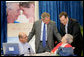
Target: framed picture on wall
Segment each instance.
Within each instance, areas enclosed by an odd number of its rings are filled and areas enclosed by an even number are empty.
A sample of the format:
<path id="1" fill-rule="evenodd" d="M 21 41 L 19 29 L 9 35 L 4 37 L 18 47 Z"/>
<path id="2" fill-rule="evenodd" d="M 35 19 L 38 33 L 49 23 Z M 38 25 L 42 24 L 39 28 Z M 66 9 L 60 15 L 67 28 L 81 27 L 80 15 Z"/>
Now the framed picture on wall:
<path id="1" fill-rule="evenodd" d="M 35 20 L 35 1 L 30 1 L 20 2 L 22 1 L 18 2 L 19 1 L 15 2 L 8 2 L 6 3 L 7 7 L 7 22 L 10 23 L 33 23 Z"/>
<path id="2" fill-rule="evenodd" d="M 38 20 L 39 19 L 39 15 L 38 12 L 39 14 L 38 5 L 38 1 L 6 1 L 6 4 L 7 8 L 6 6 L 7 16 L 7 31 L 8 37 L 17 37 L 18 33 L 21 32 L 26 32 L 28 34 L 31 30 L 34 22 Z"/>

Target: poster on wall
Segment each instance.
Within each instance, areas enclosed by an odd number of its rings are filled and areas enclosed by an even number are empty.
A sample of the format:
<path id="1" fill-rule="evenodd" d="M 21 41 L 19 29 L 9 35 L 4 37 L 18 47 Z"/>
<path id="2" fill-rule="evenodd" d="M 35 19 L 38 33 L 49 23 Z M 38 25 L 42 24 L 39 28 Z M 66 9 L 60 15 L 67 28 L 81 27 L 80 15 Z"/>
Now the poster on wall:
<path id="1" fill-rule="evenodd" d="M 7 7 L 7 22 L 10 23 L 33 23 L 35 20 L 35 2 L 8 2 L 6 3 Z"/>
<path id="2" fill-rule="evenodd" d="M 17 37 L 19 33 L 20 32 L 24 32 L 28 35 L 32 28 L 32 26 L 35 21 L 35 1 L 30 1 L 20 2 L 16 1 L 18 2 L 6 2 L 7 9 L 6 7 L 7 13 L 7 24 L 8 22 L 7 27 L 7 33 L 8 35 L 6 36 L 11 37 Z"/>

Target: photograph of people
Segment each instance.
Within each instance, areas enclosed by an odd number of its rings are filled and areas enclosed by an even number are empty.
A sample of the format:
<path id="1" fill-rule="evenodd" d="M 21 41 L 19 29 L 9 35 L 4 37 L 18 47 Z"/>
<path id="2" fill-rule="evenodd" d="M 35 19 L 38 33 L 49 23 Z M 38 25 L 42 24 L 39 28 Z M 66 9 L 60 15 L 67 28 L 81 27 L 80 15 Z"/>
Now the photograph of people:
<path id="1" fill-rule="evenodd" d="M 35 21 L 35 2 L 14 2 L 12 3 L 8 2 L 7 5 L 7 22 L 10 23 L 29 23 L 27 22 L 32 23 Z"/>

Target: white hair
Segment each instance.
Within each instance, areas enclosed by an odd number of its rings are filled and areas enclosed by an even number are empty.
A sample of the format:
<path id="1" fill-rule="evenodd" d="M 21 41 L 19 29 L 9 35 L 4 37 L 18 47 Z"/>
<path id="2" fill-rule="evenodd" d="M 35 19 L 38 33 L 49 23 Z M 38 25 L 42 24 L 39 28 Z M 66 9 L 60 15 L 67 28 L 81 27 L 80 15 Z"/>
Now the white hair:
<path id="1" fill-rule="evenodd" d="M 71 44 L 73 41 L 73 36 L 70 34 L 65 34 L 67 42 L 67 43 Z"/>

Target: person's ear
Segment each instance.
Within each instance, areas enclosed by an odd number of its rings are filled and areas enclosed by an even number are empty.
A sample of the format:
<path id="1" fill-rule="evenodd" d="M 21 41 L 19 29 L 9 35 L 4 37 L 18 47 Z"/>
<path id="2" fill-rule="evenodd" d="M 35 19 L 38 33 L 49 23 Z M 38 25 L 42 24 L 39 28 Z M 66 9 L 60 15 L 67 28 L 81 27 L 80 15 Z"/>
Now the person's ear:
<path id="1" fill-rule="evenodd" d="M 67 22 L 68 21 L 68 17 L 66 17 Z"/>

